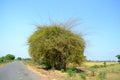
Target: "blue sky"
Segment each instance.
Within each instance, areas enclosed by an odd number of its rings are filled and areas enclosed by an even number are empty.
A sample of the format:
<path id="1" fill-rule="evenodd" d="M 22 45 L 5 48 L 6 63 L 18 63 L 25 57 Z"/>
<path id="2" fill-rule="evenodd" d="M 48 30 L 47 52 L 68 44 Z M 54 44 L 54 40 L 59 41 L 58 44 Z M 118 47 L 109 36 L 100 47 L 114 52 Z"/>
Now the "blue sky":
<path id="1" fill-rule="evenodd" d="M 29 57 L 28 50 L 27 40 L 30 35 L 36 30 L 36 26 L 34 25 L 43 25 L 48 23 L 51 21 L 59 22 L 63 22 L 69 19 L 79 19 L 79 21 L 80 25 L 74 28 L 73 31 L 80 32 L 84 33 L 82 34 L 88 34 L 83 36 L 85 39 L 87 43 L 85 54 L 87 57 L 87 59 L 94 60 L 117 60 L 115 56 L 120 53 L 120 42 L 119 44 L 120 38 L 120 1 L 118 0 L 0 0 L 0 56 L 3 56 L 9 53 L 13 54 L 17 57 L 20 56 L 24 58 Z"/>

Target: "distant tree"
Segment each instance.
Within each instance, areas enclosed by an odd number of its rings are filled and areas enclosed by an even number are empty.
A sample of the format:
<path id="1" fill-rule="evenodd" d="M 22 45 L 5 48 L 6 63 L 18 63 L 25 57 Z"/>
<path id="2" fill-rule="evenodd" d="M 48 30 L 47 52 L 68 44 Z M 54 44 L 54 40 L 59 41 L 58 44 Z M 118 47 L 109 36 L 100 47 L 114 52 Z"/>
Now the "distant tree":
<path id="1" fill-rule="evenodd" d="M 118 58 L 118 62 L 120 63 L 120 55 L 115 56 Z"/>
<path id="2" fill-rule="evenodd" d="M 108 66 L 107 65 L 106 61 L 104 61 L 103 64 L 104 67 Z"/>
<path id="3" fill-rule="evenodd" d="M 0 57 L 0 63 L 4 62 L 4 56 L 2 57 Z"/>
<path id="4" fill-rule="evenodd" d="M 66 27 L 71 27 L 70 25 L 60 24 L 51 24 L 53 25 L 49 25 L 39 26 L 35 32 L 30 36 L 28 40 L 29 48 L 29 53 L 33 60 L 39 63 L 40 61 L 41 60 L 42 60 L 48 65 L 57 69 L 66 69 L 66 65 L 70 63 L 81 65 L 85 60 L 84 51 L 86 44 L 85 40 L 83 38 L 80 34 L 76 34 L 71 31 Z"/>
<path id="5" fill-rule="evenodd" d="M 17 57 L 17 60 L 22 60 L 22 58 L 21 57 Z"/>
<path id="6" fill-rule="evenodd" d="M 5 60 L 14 60 L 15 58 L 15 56 L 11 54 L 7 54 L 5 57 Z"/>

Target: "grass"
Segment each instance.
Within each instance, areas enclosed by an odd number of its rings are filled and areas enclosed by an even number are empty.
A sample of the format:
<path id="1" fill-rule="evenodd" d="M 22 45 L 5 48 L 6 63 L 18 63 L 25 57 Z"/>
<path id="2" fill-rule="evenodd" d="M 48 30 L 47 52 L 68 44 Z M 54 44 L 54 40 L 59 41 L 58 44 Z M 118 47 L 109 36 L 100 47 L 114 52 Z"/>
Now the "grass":
<path id="1" fill-rule="evenodd" d="M 82 66 L 86 67 L 90 67 L 96 65 L 103 65 L 104 62 L 85 62 Z M 106 65 L 112 65 L 118 63 L 116 62 L 106 62 Z"/>
<path id="2" fill-rule="evenodd" d="M 26 65 L 28 68 L 29 69 L 38 74 L 44 77 L 43 78 L 42 80 L 120 80 L 120 76 L 119 78 L 120 72 L 120 64 L 119 64 L 115 62 L 105 62 L 107 63 L 101 62 L 87 62 L 80 67 L 78 68 L 81 68 L 85 71 L 82 73 L 78 73 L 75 71 L 71 69 L 69 69 L 66 71 L 65 72 L 62 68 L 60 71 L 56 70 L 45 70 L 41 68 L 44 66 L 40 65 L 39 65 L 33 62 L 33 61 L 27 60 L 29 61 L 23 61 Z M 103 65 L 105 64 L 106 66 Z M 91 67 L 94 66 L 96 67 Z M 94 77 L 93 75 L 94 72 Z"/>
<path id="3" fill-rule="evenodd" d="M 112 65 L 105 68 L 100 69 L 99 71 L 106 71 L 107 74 L 106 77 L 107 80 L 120 80 L 120 64 L 115 64 L 117 65 Z"/>

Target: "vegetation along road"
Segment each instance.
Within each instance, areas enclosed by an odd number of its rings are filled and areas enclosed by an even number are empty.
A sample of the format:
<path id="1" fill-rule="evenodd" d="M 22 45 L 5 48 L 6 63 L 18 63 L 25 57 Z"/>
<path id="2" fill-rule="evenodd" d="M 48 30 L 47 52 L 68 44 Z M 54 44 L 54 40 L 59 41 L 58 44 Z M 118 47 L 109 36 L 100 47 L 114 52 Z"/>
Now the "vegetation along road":
<path id="1" fill-rule="evenodd" d="M 20 63 L 22 62 L 15 61 L 15 62 L 10 63 L 5 66 L 6 67 L 1 67 L 0 70 L 0 80 L 42 80 L 39 78 L 41 77 L 37 75 L 28 70 L 24 65 L 25 64 Z"/>

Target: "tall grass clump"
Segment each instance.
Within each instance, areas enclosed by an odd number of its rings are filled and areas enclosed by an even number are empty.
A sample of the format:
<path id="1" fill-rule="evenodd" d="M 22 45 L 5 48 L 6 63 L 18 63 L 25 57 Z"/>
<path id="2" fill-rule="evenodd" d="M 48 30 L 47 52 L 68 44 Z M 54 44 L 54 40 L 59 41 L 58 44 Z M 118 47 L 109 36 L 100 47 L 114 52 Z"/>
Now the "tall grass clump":
<path id="1" fill-rule="evenodd" d="M 76 70 L 72 69 L 67 69 L 66 72 L 67 72 L 67 76 L 66 76 L 65 80 L 76 80 Z"/>
<path id="2" fill-rule="evenodd" d="M 61 69 L 61 72 L 65 72 L 65 70 L 63 69 Z"/>
<path id="3" fill-rule="evenodd" d="M 80 76 L 82 80 L 86 80 L 86 75 L 84 73 L 80 73 Z"/>
<path id="4" fill-rule="evenodd" d="M 107 72 L 103 71 L 99 73 L 98 76 L 98 80 L 104 80 L 106 75 L 106 73 Z"/>
<path id="5" fill-rule="evenodd" d="M 67 73 L 69 77 L 72 77 L 76 75 L 76 70 L 71 69 L 67 69 Z"/>
<path id="6" fill-rule="evenodd" d="M 96 73 L 97 69 L 96 67 L 90 67 L 89 69 L 91 72 L 91 76 L 95 76 L 95 71 Z"/>
<path id="7" fill-rule="evenodd" d="M 104 68 L 105 67 L 107 66 L 107 65 L 105 61 L 103 63 Z"/>

